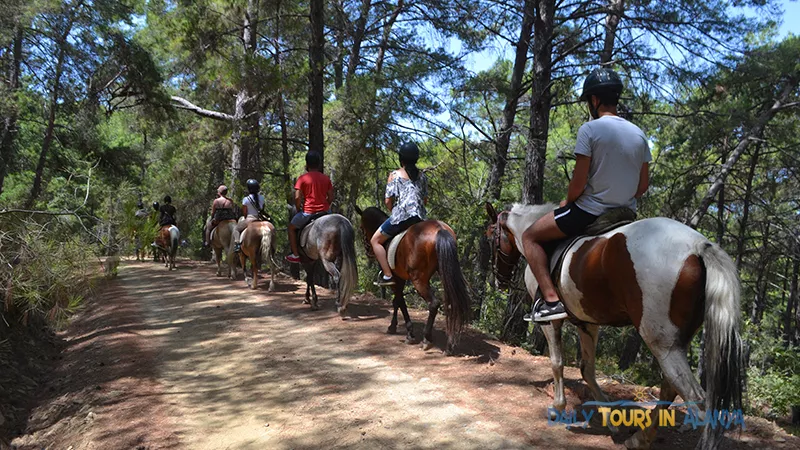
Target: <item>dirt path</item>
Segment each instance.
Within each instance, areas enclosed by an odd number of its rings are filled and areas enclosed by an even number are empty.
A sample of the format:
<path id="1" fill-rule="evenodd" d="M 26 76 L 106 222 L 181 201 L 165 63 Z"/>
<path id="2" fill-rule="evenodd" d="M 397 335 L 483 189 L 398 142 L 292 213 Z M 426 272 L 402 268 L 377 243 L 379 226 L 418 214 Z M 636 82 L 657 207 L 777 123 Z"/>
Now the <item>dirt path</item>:
<path id="1" fill-rule="evenodd" d="M 234 282 L 214 277 L 211 265 L 184 261 L 174 273 L 149 263 L 126 263 L 120 267 L 119 277 L 65 334 L 68 344 L 61 370 L 55 376 L 41 407 L 34 412 L 25 436 L 14 441 L 21 448 L 103 449 L 107 448 L 254 449 L 309 448 L 446 448 L 473 449 L 550 447 L 583 449 L 618 448 L 628 433 L 613 437 L 601 428 L 572 430 L 548 426 L 545 415 L 552 391 L 549 361 L 470 332 L 460 347 L 461 356 L 446 358 L 438 351 L 422 352 L 419 347 L 403 344 L 402 337 L 385 335 L 389 320 L 388 304 L 368 295 L 355 298 L 347 321 L 334 313 L 332 295 L 323 289 L 322 310 L 314 312 L 300 302 L 305 288 L 288 278 L 279 278 L 276 292 L 245 290 L 243 280 Z M 760 433 L 745 434 L 731 445 L 740 448 L 800 448 L 797 439 L 775 434 L 767 425 Z M 698 434 L 673 431 L 662 432 L 655 448 L 693 447 Z M 588 399 L 576 368 L 566 369 L 569 403 L 574 406 Z M 615 395 L 630 398 L 632 389 L 607 386 Z M 440 323 L 434 341 L 441 349 L 445 340 Z M 425 312 L 411 312 L 420 329 Z"/>

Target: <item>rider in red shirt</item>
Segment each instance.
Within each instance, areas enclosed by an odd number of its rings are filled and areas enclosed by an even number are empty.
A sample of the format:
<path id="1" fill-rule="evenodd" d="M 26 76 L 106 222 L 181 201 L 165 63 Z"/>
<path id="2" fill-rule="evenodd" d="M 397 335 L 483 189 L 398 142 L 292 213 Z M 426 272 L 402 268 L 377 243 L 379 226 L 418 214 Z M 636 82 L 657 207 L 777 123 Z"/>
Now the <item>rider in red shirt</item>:
<path id="1" fill-rule="evenodd" d="M 321 155 L 314 151 L 309 151 L 306 155 L 306 173 L 299 177 L 295 184 L 295 202 L 298 212 L 292 219 L 288 228 L 289 238 L 292 251 L 292 255 L 287 256 L 286 260 L 292 263 L 300 263 L 297 239 L 297 230 L 307 225 L 312 215 L 317 213 L 329 211 L 334 195 L 333 186 L 329 177 L 321 172 Z"/>

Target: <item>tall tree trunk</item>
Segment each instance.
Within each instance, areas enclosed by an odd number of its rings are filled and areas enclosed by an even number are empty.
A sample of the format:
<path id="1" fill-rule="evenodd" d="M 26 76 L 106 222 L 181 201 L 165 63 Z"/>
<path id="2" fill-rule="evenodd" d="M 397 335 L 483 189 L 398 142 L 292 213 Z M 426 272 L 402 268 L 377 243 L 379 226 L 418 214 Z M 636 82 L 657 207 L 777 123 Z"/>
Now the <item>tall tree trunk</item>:
<path id="1" fill-rule="evenodd" d="M 749 217 L 749 211 L 751 202 L 753 181 L 760 153 L 760 146 L 758 146 L 751 158 L 750 165 L 745 190 L 742 209 L 742 216 L 740 222 L 739 231 L 737 241 L 736 264 L 737 270 L 741 270 L 746 247 L 747 229 Z"/>
<path id="2" fill-rule="evenodd" d="M 258 50 L 258 34 L 259 0 L 248 0 L 243 20 L 242 37 L 243 47 L 242 51 L 243 61 L 240 76 L 240 86 L 236 98 L 233 120 L 234 129 L 232 135 L 231 176 L 232 180 L 231 185 L 232 195 L 236 197 L 239 186 L 243 186 L 248 178 L 256 176 L 259 171 L 260 153 L 258 149 L 259 119 L 256 110 L 256 97 L 251 93 L 250 86 L 253 82 L 249 64 L 256 55 Z"/>
<path id="3" fill-rule="evenodd" d="M 753 140 L 760 139 L 766 125 L 775 115 L 779 111 L 784 108 L 789 97 L 797 86 L 800 76 L 794 75 L 788 79 L 784 85 L 780 95 L 773 103 L 771 107 L 761 112 L 754 126 L 748 130 L 748 131 L 733 150 L 698 207 L 692 215 L 687 224 L 693 228 L 697 228 L 700 221 L 706 213 L 709 206 L 723 185 L 726 178 L 738 160 Z"/>
<path id="4" fill-rule="evenodd" d="M 552 46 L 554 29 L 555 5 L 555 0 L 536 0 L 536 15 L 534 23 L 533 45 L 534 51 L 533 66 L 533 87 L 532 92 L 530 126 L 526 151 L 526 168 L 524 174 L 522 193 L 522 199 L 524 203 L 535 204 L 543 202 L 543 183 L 547 151 L 549 120 L 551 101 Z"/>
<path id="5" fill-rule="evenodd" d="M 382 38 L 379 46 L 379 50 L 376 60 L 374 73 L 379 77 L 382 72 L 382 69 L 385 58 L 385 54 L 388 46 L 392 28 L 398 17 L 404 7 L 404 0 L 398 0 L 397 4 L 394 9 L 384 28 Z"/>
<path id="6" fill-rule="evenodd" d="M 349 59 L 345 83 L 348 95 L 350 92 L 351 86 L 351 82 L 356 73 L 359 64 L 361 59 L 361 48 L 365 33 L 368 18 L 371 6 L 371 0 L 362 0 L 359 12 L 359 16 L 356 21 L 354 33 L 352 37 L 352 47 Z"/>
<path id="7" fill-rule="evenodd" d="M 325 59 L 324 48 L 325 41 L 324 36 L 324 0 L 310 0 L 311 40 L 309 50 L 310 74 L 310 86 L 308 110 L 309 142 L 309 149 L 318 152 L 322 157 L 324 167 L 323 108 L 324 98 L 323 83 Z"/>
<path id="8" fill-rule="evenodd" d="M 600 56 L 600 63 L 603 65 L 610 63 L 613 55 L 614 46 L 618 25 L 624 11 L 624 0 L 609 0 L 609 12 L 606 18 L 606 22 L 605 29 L 606 31 L 603 50 Z"/>
<path id="9" fill-rule="evenodd" d="M 68 37 L 72 27 L 72 21 L 69 22 L 62 35 L 57 39 L 58 51 L 52 90 L 50 100 L 47 125 L 36 169 L 32 188 L 28 199 L 25 206 L 31 209 L 41 192 L 43 174 L 48 154 L 54 138 L 54 132 L 61 86 L 61 78 L 63 71 L 64 60 L 66 56 L 67 37 Z"/>
<path id="10" fill-rule="evenodd" d="M 345 43 L 347 32 L 348 21 L 344 9 L 344 5 L 342 0 L 338 0 L 335 5 L 336 29 L 334 34 L 336 46 L 336 56 L 333 64 L 334 68 L 334 87 L 337 92 L 344 84 L 344 60 L 346 52 Z"/>
<path id="11" fill-rule="evenodd" d="M 0 195 L 3 190 L 4 180 L 10 169 L 14 156 L 14 141 L 18 131 L 16 123 L 17 121 L 17 111 L 16 96 L 20 88 L 20 79 L 22 55 L 23 28 L 18 19 L 16 19 L 12 53 L 13 60 L 10 77 L 10 96 L 13 100 L 14 104 L 10 109 L 8 116 L 4 118 L 2 136 L 0 139 Z"/>
<path id="12" fill-rule="evenodd" d="M 794 340 L 795 332 L 797 329 L 797 325 L 792 329 L 793 318 L 795 308 L 799 311 L 798 304 L 800 301 L 800 293 L 798 290 L 798 279 L 800 276 L 800 244 L 796 243 L 793 246 L 794 251 L 792 257 L 792 265 L 789 292 L 789 296 L 784 316 L 784 342 L 788 345 Z M 800 324 L 799 320 L 796 324 Z"/>
<path id="13" fill-rule="evenodd" d="M 770 258 L 768 246 L 770 237 L 771 227 L 770 222 L 766 222 L 764 231 L 762 237 L 762 245 L 760 261 L 756 283 L 756 295 L 751 309 L 750 318 L 752 324 L 757 326 L 761 321 L 765 307 L 766 307 L 768 278 L 770 263 Z"/>
<path id="14" fill-rule="evenodd" d="M 717 231 L 717 242 L 719 245 L 723 245 L 723 241 L 726 229 L 725 216 L 725 190 L 723 185 L 719 192 L 718 196 L 717 213 L 717 220 L 718 224 Z"/>
<path id="15" fill-rule="evenodd" d="M 536 0 L 525 0 L 523 10 L 523 18 L 518 41 L 516 47 L 515 59 L 509 87 L 506 98 L 501 125 L 495 141 L 495 152 L 492 165 L 486 186 L 487 200 L 492 201 L 499 200 L 502 190 L 502 181 L 507 163 L 507 156 L 518 105 L 518 101 L 522 94 L 521 90 L 523 78 L 526 66 L 534 20 Z"/>

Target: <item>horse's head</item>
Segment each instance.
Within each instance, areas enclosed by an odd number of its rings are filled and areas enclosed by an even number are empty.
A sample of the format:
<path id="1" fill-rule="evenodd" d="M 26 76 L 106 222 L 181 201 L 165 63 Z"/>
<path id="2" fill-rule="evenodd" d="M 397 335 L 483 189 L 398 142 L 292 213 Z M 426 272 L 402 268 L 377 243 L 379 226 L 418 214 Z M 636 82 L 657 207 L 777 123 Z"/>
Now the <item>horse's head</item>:
<path id="1" fill-rule="evenodd" d="M 370 243 L 370 240 L 373 235 L 388 217 L 389 216 L 380 209 L 376 207 L 369 207 L 363 210 L 361 210 L 358 206 L 354 206 L 361 219 L 360 222 L 360 226 L 363 235 L 365 248 L 368 256 L 373 257 L 372 247 Z"/>
<path id="2" fill-rule="evenodd" d="M 491 246 L 491 253 L 493 269 L 498 287 L 505 289 L 513 279 L 521 254 L 517 248 L 515 238 L 512 232 L 507 225 L 509 211 L 503 211 L 498 214 L 490 202 L 486 202 L 486 210 L 490 220 L 490 223 L 487 229 L 486 234 Z"/>

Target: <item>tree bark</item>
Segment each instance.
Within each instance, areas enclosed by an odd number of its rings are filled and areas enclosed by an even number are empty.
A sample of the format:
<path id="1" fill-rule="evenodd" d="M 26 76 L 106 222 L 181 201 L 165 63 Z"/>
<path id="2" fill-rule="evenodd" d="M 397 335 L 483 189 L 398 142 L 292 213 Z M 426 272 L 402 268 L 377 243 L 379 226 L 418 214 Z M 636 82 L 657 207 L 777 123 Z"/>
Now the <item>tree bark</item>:
<path id="1" fill-rule="evenodd" d="M 248 178 L 257 176 L 260 172 L 260 153 L 258 148 L 259 124 L 259 119 L 256 109 L 256 96 L 252 94 L 249 86 L 252 81 L 248 62 L 256 57 L 258 49 L 258 34 L 259 0 L 248 0 L 243 23 L 242 35 L 243 49 L 243 63 L 240 69 L 241 73 L 239 90 L 236 97 L 234 116 L 233 146 L 231 160 L 231 175 L 232 195 L 237 196 L 238 187 L 244 185 Z"/>
<path id="2" fill-rule="evenodd" d="M 723 187 L 719 190 L 717 208 L 717 243 L 722 246 L 725 233 L 726 229 L 725 218 L 725 194 L 724 183 Z"/>
<path id="3" fill-rule="evenodd" d="M 760 324 L 766 304 L 767 290 L 768 280 L 766 276 L 769 272 L 770 262 L 770 258 L 768 246 L 770 237 L 771 227 L 770 222 L 766 222 L 764 231 L 762 235 L 762 245 L 760 261 L 758 268 L 758 272 L 756 284 L 756 295 L 751 310 L 750 319 L 752 324 L 756 326 Z"/>
<path id="4" fill-rule="evenodd" d="M 798 279 L 800 276 L 800 244 L 796 243 L 793 245 L 794 251 L 792 257 L 792 266 L 789 293 L 790 291 L 784 316 L 784 342 L 788 345 L 794 340 L 795 332 L 800 321 L 797 321 L 794 331 L 792 328 L 793 317 L 795 308 L 799 311 L 798 304 L 800 301 L 800 292 L 798 289 Z"/>
<path id="5" fill-rule="evenodd" d="M 346 78 L 346 88 L 349 95 L 350 92 L 351 82 L 356 73 L 361 57 L 361 48 L 365 33 L 366 25 L 371 6 L 371 0 L 362 0 L 359 12 L 359 16 L 356 22 L 355 30 L 353 36 L 352 35 L 353 40 L 351 52 L 348 63 Z"/>
<path id="6" fill-rule="evenodd" d="M 736 264 L 737 270 L 741 270 L 746 247 L 747 229 L 749 217 L 749 212 L 752 195 L 752 185 L 760 153 L 760 146 L 758 146 L 751 158 L 750 165 L 745 190 L 742 209 L 742 216 L 740 222 L 739 231 L 737 241 Z"/>
<path id="7" fill-rule="evenodd" d="M 499 200 L 502 190 L 502 178 L 506 170 L 508 149 L 517 111 L 518 101 L 522 94 L 521 89 L 526 66 L 535 13 L 536 0 L 525 0 L 520 34 L 516 47 L 515 59 L 509 87 L 506 98 L 501 125 L 495 141 L 495 152 L 492 166 L 486 186 L 487 200 L 492 201 Z"/>
<path id="8" fill-rule="evenodd" d="M 610 11 L 606 19 L 606 23 L 605 27 L 606 31 L 603 50 L 600 56 L 600 63 L 603 65 L 610 63 L 613 55 L 614 45 L 616 36 L 616 32 L 621 18 L 624 11 L 624 0 L 610 0 L 608 6 Z"/>
<path id="9" fill-rule="evenodd" d="M 800 75 L 795 75 L 787 81 L 780 95 L 769 109 L 764 110 L 759 116 L 755 124 L 744 136 L 733 150 L 698 207 L 694 212 L 687 224 L 693 228 L 697 228 L 700 221 L 706 213 L 709 206 L 722 186 L 733 167 L 752 141 L 760 139 L 766 125 L 775 115 L 779 111 L 783 109 L 789 97 L 798 84 L 798 79 Z"/>
<path id="10" fill-rule="evenodd" d="M 522 199 L 524 203 L 533 204 L 543 203 L 543 183 L 547 151 L 549 118 L 551 103 L 552 47 L 554 29 L 555 5 L 555 0 L 536 0 L 536 15 L 534 23 L 534 31 L 533 88 L 532 92 L 530 126 L 526 151 L 526 169 L 524 175 L 522 193 Z"/>
<path id="11" fill-rule="evenodd" d="M 18 131 L 16 123 L 17 121 L 17 105 L 15 104 L 10 110 L 8 116 L 4 118 L 2 136 L 0 139 L 0 195 L 3 191 L 4 181 L 6 176 L 9 172 L 14 156 L 14 141 Z M 18 19 L 15 23 L 15 28 L 12 53 L 12 63 L 10 81 L 9 85 L 11 97 L 16 103 L 16 95 L 19 91 L 20 87 L 20 79 L 22 55 L 23 28 Z"/>
<path id="12" fill-rule="evenodd" d="M 72 20 L 70 20 L 65 28 L 64 32 L 59 36 L 57 41 L 58 49 L 53 85 L 50 101 L 47 125 L 36 169 L 33 183 L 30 194 L 25 206 L 28 209 L 32 208 L 35 202 L 40 195 L 44 170 L 48 154 L 54 138 L 54 132 L 61 87 L 61 78 L 63 71 L 64 60 L 66 56 L 67 37 L 68 37 L 72 27 Z"/>
<path id="13" fill-rule="evenodd" d="M 309 51 L 310 75 L 310 86 L 308 112 L 309 140 L 309 149 L 317 152 L 321 155 L 324 168 L 323 108 L 324 98 L 323 82 L 325 61 L 324 46 L 324 0 L 310 0 L 311 41 Z"/>
<path id="14" fill-rule="evenodd" d="M 376 59 L 375 70 L 376 75 L 380 76 L 385 58 L 385 54 L 388 46 L 392 28 L 404 6 L 404 0 L 398 0 L 397 4 L 394 9 L 384 28 L 382 38 L 379 47 L 379 51 Z"/>

